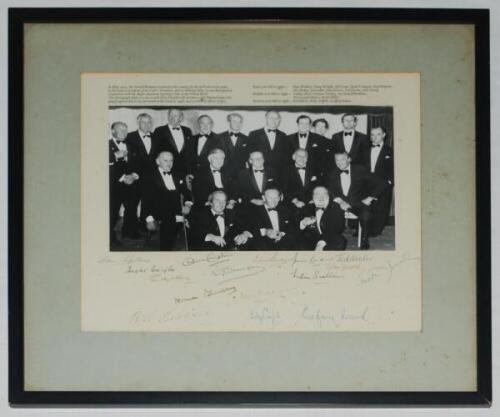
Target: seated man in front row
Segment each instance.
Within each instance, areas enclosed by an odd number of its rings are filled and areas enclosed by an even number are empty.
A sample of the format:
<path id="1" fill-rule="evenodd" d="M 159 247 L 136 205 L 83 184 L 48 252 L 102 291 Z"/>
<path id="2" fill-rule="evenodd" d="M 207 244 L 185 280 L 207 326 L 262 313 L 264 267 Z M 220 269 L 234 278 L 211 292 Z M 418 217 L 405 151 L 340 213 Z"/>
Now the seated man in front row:
<path id="1" fill-rule="evenodd" d="M 279 190 L 275 188 L 269 188 L 263 193 L 264 205 L 257 207 L 254 213 L 252 210 L 253 224 L 253 232 L 256 242 L 256 250 L 293 250 L 296 246 L 296 224 L 289 211 L 281 202 L 281 194 Z"/>
<path id="2" fill-rule="evenodd" d="M 195 250 L 248 250 L 252 249 L 253 241 L 253 236 L 251 232 L 245 229 L 245 225 L 241 220 L 237 218 L 233 210 L 226 209 L 227 201 L 226 192 L 218 190 L 211 193 L 208 198 L 208 206 L 198 212 L 197 219 L 193 219 L 194 223 Z"/>
<path id="3" fill-rule="evenodd" d="M 159 229 L 160 251 L 166 251 L 172 250 L 178 234 L 185 221 L 184 216 L 188 215 L 191 209 L 192 203 L 190 193 L 186 185 L 185 181 L 173 172 L 174 157 L 172 153 L 168 151 L 163 151 L 157 156 L 156 160 L 157 168 L 144 176 L 143 185 L 143 193 L 142 208 L 146 222 L 147 229 L 151 231 L 157 230 L 159 225 Z"/>
<path id="4" fill-rule="evenodd" d="M 318 251 L 329 250 L 345 250 L 347 242 L 345 238 L 342 234 L 344 226 L 344 213 L 337 204 L 331 202 L 328 190 L 322 186 L 314 187 L 313 194 L 313 203 L 305 207 L 300 217 L 299 229 L 302 231 L 302 245 L 304 250 L 314 250 Z"/>

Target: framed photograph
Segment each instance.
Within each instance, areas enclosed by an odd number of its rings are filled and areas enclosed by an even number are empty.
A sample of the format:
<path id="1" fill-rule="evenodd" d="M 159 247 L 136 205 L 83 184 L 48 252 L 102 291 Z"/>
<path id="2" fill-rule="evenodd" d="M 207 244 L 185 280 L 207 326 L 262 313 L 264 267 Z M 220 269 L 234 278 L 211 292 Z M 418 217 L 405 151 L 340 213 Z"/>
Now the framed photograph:
<path id="1" fill-rule="evenodd" d="M 10 402 L 16 405 L 98 404 L 335 406 L 340 405 L 491 405 L 491 382 L 489 10 L 381 9 L 168 9 L 9 9 L 9 224 Z"/>

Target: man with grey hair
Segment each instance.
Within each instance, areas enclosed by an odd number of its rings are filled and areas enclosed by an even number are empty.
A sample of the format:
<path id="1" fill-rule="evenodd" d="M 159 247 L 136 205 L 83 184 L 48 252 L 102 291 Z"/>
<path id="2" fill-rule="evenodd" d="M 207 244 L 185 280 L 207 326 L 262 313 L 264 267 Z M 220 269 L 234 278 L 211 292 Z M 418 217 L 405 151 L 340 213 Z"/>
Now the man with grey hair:
<path id="1" fill-rule="evenodd" d="M 183 177 L 187 174 L 187 165 L 186 156 L 188 145 L 192 137 L 192 132 L 190 128 L 181 124 L 184 119 L 184 114 L 182 110 L 178 108 L 169 108 L 167 114 L 167 123 L 155 129 L 154 134 L 161 149 L 172 153 L 175 161 L 173 170 L 179 175 Z"/>
<path id="2" fill-rule="evenodd" d="M 192 140 L 190 142 L 187 156 L 188 160 L 188 174 L 192 177 L 196 176 L 201 166 L 208 164 L 207 157 L 211 150 L 220 147 L 218 139 L 212 129 L 214 124 L 213 120 L 209 115 L 205 114 L 198 117 L 198 123 L 199 133 L 193 136 Z"/>
<path id="3" fill-rule="evenodd" d="M 194 234 L 195 238 L 194 246 L 194 250 L 249 250 L 253 248 L 253 236 L 251 232 L 245 228 L 245 223 L 242 219 L 237 217 L 234 210 L 227 210 L 227 196 L 225 192 L 221 190 L 215 190 L 208 197 L 208 206 L 202 209 L 193 221 L 194 223 Z"/>
<path id="4" fill-rule="evenodd" d="M 228 171 L 233 178 L 243 169 L 246 167 L 246 163 L 248 159 L 250 148 L 250 143 L 248 137 L 241 132 L 243 125 L 243 115 L 234 112 L 227 115 L 227 120 L 229 125 L 229 129 L 223 132 L 218 135 L 220 144 L 225 153 L 226 157 L 225 163 Z"/>

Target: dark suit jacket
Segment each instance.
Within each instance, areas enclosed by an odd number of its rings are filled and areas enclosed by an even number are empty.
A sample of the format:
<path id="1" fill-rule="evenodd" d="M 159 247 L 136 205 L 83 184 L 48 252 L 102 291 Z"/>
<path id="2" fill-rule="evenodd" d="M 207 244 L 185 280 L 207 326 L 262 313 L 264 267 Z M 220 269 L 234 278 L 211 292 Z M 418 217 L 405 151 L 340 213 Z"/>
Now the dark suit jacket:
<path id="1" fill-rule="evenodd" d="M 268 137 L 264 128 L 263 128 L 250 132 L 249 139 L 251 145 L 252 151 L 257 150 L 263 152 L 266 163 L 267 166 L 272 168 L 279 175 L 284 167 L 291 163 L 292 148 L 287 136 L 283 131 L 277 130 L 275 143 L 273 149 L 271 149 Z"/>
<path id="2" fill-rule="evenodd" d="M 213 234 L 220 237 L 220 233 L 216 219 L 211 210 L 211 207 L 206 207 L 201 210 L 193 221 L 193 236 L 197 246 L 202 246 L 205 241 L 206 234 Z M 225 231 L 224 238 L 229 247 L 232 245 L 233 238 L 244 231 L 238 218 L 233 210 L 224 210 L 224 217 Z"/>
<path id="3" fill-rule="evenodd" d="M 261 238 L 260 228 L 272 229 L 272 224 L 268 213 L 265 206 L 257 206 L 252 217 L 252 234 L 256 237 Z M 279 224 L 279 230 L 286 233 L 288 235 L 295 235 L 297 229 L 296 220 L 285 206 L 281 204 L 278 204 L 277 208 Z"/>
<path id="4" fill-rule="evenodd" d="M 214 181 L 214 175 L 211 171 L 210 165 L 201 166 L 198 173 L 193 180 L 193 194 L 196 206 L 202 206 L 205 204 L 210 193 L 221 188 L 217 188 Z M 223 186 L 222 190 L 225 191 L 228 197 L 228 202 L 232 195 L 232 183 L 230 175 L 223 167 L 221 170 L 221 181 Z"/>
<path id="5" fill-rule="evenodd" d="M 250 148 L 249 137 L 241 133 L 238 134 L 238 138 L 234 146 L 228 131 L 218 134 L 219 143 L 225 153 L 225 161 L 224 165 L 233 177 L 242 169 L 246 168 L 246 163 L 248 160 Z"/>
<path id="6" fill-rule="evenodd" d="M 357 164 L 359 163 L 363 163 L 363 159 L 365 154 L 370 146 L 370 142 L 367 136 L 359 131 L 355 131 L 352 146 L 350 152 L 348 153 L 351 159 L 351 163 Z M 332 137 L 333 152 L 345 152 L 346 150 L 344 146 L 343 137 L 343 131 L 335 133 Z"/>
<path id="7" fill-rule="evenodd" d="M 158 154 L 161 150 L 157 139 L 154 134 L 151 134 L 151 148 L 149 154 L 148 154 L 141 138 L 137 130 L 128 134 L 126 141 L 130 148 L 131 152 L 131 159 L 140 177 L 145 172 L 156 167 L 156 159 Z"/>
<path id="8" fill-rule="evenodd" d="M 309 132 L 306 149 L 308 153 L 308 164 L 314 165 L 320 174 L 327 168 L 327 163 L 333 159 L 333 148 L 332 143 L 323 137 L 313 132 Z M 299 148 L 299 133 L 296 132 L 288 136 L 289 141 L 292 147 L 292 153 Z"/>
<path id="9" fill-rule="evenodd" d="M 109 159 L 110 181 L 110 186 L 113 187 L 119 184 L 118 182 L 120 178 L 124 175 L 128 175 L 135 172 L 135 168 L 133 164 L 133 160 L 131 156 L 130 146 L 125 142 L 127 149 L 128 153 L 127 158 L 116 158 L 115 153 L 120 150 L 111 138 L 109 141 Z"/>
<path id="10" fill-rule="evenodd" d="M 189 143 L 192 137 L 191 129 L 185 126 L 180 126 L 184 139 L 184 143 L 182 149 L 177 149 L 177 146 L 169 128 L 168 124 L 155 128 L 154 134 L 161 150 L 171 152 L 174 156 L 174 170 L 182 176 L 184 176 L 187 172 L 187 158 L 186 156 Z"/>
<path id="11" fill-rule="evenodd" d="M 177 176 L 173 172 L 173 178 L 176 190 L 172 191 L 168 190 L 165 185 L 159 169 L 155 169 L 148 172 L 144 177 L 142 184 L 142 210 L 144 210 L 144 219 L 151 215 L 155 220 L 160 221 L 175 222 L 175 215 L 181 215 L 181 194 L 185 201 L 192 201 L 191 196 L 186 186 L 185 181 Z"/>
<path id="12" fill-rule="evenodd" d="M 316 222 L 306 227 L 302 232 L 305 239 L 311 242 L 312 246 L 316 245 L 318 241 L 323 240 L 328 244 L 332 244 L 336 237 L 342 233 L 345 223 L 344 212 L 340 209 L 338 205 L 330 201 L 321 218 L 320 223 L 321 232 L 318 230 Z M 309 204 L 304 207 L 299 217 L 299 221 L 307 217 L 316 217 L 316 208 L 313 204 Z"/>
<path id="13" fill-rule="evenodd" d="M 285 201 L 290 202 L 295 198 L 307 204 L 311 199 L 312 195 L 312 191 L 314 188 L 322 183 L 320 175 L 313 165 L 308 161 L 305 171 L 305 183 L 303 186 L 298 170 L 294 165 L 290 166 L 284 171 L 283 180 L 283 189 Z"/>
<path id="14" fill-rule="evenodd" d="M 240 172 L 236 181 L 234 184 L 233 188 L 237 198 L 243 203 L 248 203 L 251 199 L 260 198 L 266 189 L 272 187 L 278 187 L 279 185 L 278 177 L 273 169 L 266 167 L 263 174 L 263 179 L 262 192 L 260 192 L 251 168 L 245 169 Z"/>
<path id="15" fill-rule="evenodd" d="M 388 183 L 394 184 L 394 168 L 393 151 L 391 147 L 387 144 L 383 144 L 376 163 L 375 168 L 374 174 Z M 368 152 L 365 153 L 364 164 L 368 171 L 372 170 L 371 169 L 371 146 Z"/>
<path id="16" fill-rule="evenodd" d="M 378 198 L 385 189 L 386 185 L 385 183 L 367 170 L 365 166 L 362 165 L 350 164 L 351 184 L 347 196 L 345 196 L 342 189 L 340 177 L 341 171 L 337 168 L 331 172 L 327 181 L 327 187 L 330 193 L 331 200 L 340 197 L 352 206 L 356 206 L 361 204 L 361 200 L 369 196 Z"/>
<path id="17" fill-rule="evenodd" d="M 187 151 L 187 170 L 189 174 L 196 175 L 196 174 L 201 166 L 208 165 L 208 160 L 207 158 L 210 151 L 216 148 L 221 148 L 217 135 L 213 132 L 207 137 L 207 139 L 203 147 L 200 154 L 198 156 L 198 144 L 199 140 L 202 135 L 198 134 L 194 135 L 190 141 Z"/>

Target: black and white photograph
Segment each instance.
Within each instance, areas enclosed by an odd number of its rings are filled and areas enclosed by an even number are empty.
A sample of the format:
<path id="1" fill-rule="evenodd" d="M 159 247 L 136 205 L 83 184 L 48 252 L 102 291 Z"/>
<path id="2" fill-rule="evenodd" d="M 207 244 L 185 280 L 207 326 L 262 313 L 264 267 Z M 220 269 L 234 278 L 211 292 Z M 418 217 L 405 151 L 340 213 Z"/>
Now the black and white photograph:
<path id="1" fill-rule="evenodd" d="M 109 238 L 111 251 L 306 251 L 395 250 L 393 106 L 322 105 L 265 107 L 259 106 L 180 107 L 167 106 L 110 106 L 109 112 L 109 209 Z"/>

